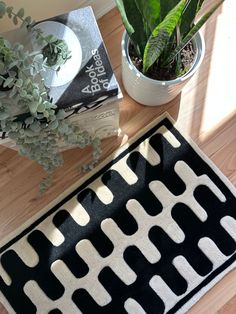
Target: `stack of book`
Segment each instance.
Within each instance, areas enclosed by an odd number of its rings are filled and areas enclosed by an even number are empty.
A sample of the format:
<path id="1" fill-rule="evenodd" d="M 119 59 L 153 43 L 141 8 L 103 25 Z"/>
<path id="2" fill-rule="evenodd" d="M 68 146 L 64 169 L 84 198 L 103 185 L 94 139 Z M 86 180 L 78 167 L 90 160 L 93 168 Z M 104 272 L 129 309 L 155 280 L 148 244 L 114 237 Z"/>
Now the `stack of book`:
<path id="1" fill-rule="evenodd" d="M 91 7 L 85 7 L 53 18 L 38 22 L 35 27 L 40 28 L 46 34 L 52 34 L 61 39 L 65 40 L 71 53 L 71 58 L 63 65 L 59 71 L 51 70 L 42 73 L 45 83 L 48 88 L 49 96 L 58 107 L 64 109 L 68 114 L 68 119 L 77 124 L 82 128 L 101 138 L 117 135 L 119 127 L 119 102 L 122 98 L 122 94 L 112 69 L 106 49 Z M 25 46 L 29 45 L 33 45 L 33 49 L 37 49 L 32 41 L 28 39 L 26 35 L 22 35 L 22 30 L 15 30 L 3 35 L 10 40 L 23 43 Z M 13 145 L 8 138 L 0 140 L 0 144 L 13 148 Z M 19 117 L 22 113 L 17 114 Z"/>
<path id="2" fill-rule="evenodd" d="M 77 75 L 69 82 L 64 85 L 50 88 L 50 96 L 56 103 L 59 108 L 62 108 L 71 113 L 70 119 L 74 121 L 78 121 L 79 125 L 85 129 L 101 137 L 105 137 L 117 134 L 119 126 L 119 113 L 118 102 L 122 99 L 122 95 L 110 63 L 106 49 L 95 18 L 91 7 L 87 7 L 81 9 L 75 10 L 66 14 L 48 20 L 61 23 L 71 29 L 78 38 L 82 52 L 82 57 L 80 69 Z"/>

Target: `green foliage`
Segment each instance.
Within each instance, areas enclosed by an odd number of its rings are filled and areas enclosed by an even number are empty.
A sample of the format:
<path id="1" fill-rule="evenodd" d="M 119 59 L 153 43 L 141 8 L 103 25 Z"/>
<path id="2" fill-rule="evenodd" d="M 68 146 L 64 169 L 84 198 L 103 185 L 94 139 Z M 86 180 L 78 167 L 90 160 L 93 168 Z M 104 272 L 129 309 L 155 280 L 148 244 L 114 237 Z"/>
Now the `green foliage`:
<path id="1" fill-rule="evenodd" d="M 185 0 L 181 0 L 167 15 L 161 23 L 157 25 L 157 26 L 152 32 L 147 42 L 144 53 L 143 60 L 143 70 L 145 74 L 150 67 L 154 64 L 161 54 L 168 43 L 181 17 L 185 4 Z"/>
<path id="2" fill-rule="evenodd" d="M 47 59 L 47 65 L 51 67 L 56 65 L 59 68 L 59 70 L 61 65 L 65 64 L 65 63 L 71 56 L 67 45 L 64 41 L 59 39 L 55 40 L 54 39 L 55 37 L 51 35 L 53 37 L 43 49 L 42 51 L 43 55 L 44 58 Z"/>
<path id="3" fill-rule="evenodd" d="M 26 51 L 23 46 L 19 44 L 11 45 L 7 40 L 0 36 L 0 126 L 1 131 L 7 134 L 10 139 L 14 140 L 18 148 L 20 154 L 38 162 L 44 169 L 48 175 L 39 187 L 42 194 L 50 185 L 52 181 L 52 175 L 55 169 L 63 163 L 63 159 L 60 153 L 60 144 L 78 145 L 81 149 L 88 145 L 92 146 L 93 150 L 91 163 L 83 167 L 90 170 L 97 162 L 101 154 L 100 141 L 91 134 L 81 129 L 76 125 L 70 123 L 64 110 L 58 110 L 57 106 L 51 102 L 48 96 L 47 90 L 40 75 L 40 73 L 50 66 L 54 66 L 59 67 L 67 61 L 70 56 L 67 45 L 61 40 L 51 35 L 43 36 L 42 32 L 30 24 L 32 20 L 31 17 L 24 18 L 24 10 L 21 9 L 15 14 L 12 7 L 7 7 L 3 1 L 0 1 L 0 18 L 7 14 L 15 24 L 20 20 L 25 28 L 26 25 L 30 32 L 36 33 L 36 39 L 44 45 L 48 46 L 49 51 L 42 49 L 42 53 Z M 8 92 L 1 90 L 8 87 Z"/>
<path id="4" fill-rule="evenodd" d="M 38 44 L 42 47 L 42 52 L 45 59 L 47 58 L 47 65 L 51 67 L 56 65 L 58 70 L 67 60 L 71 58 L 71 54 L 65 41 L 59 39 L 52 35 L 44 35 L 41 29 L 37 28 L 35 25 L 35 23 L 29 15 L 25 17 L 25 13 L 23 8 L 19 9 L 17 13 L 14 13 L 13 8 L 14 7 L 8 6 L 2 1 L 0 1 L 0 18 L 7 14 L 10 19 L 12 19 L 13 23 L 17 26 L 21 21 L 21 27 L 25 27 L 34 34 Z"/>
<path id="5" fill-rule="evenodd" d="M 44 59 L 46 59 L 46 64 L 50 67 L 56 66 L 58 71 L 59 69 L 60 71 L 60 66 L 61 66 L 66 63 L 67 60 L 71 58 L 71 54 L 65 41 L 59 39 L 53 35 L 48 35 L 44 36 L 40 28 L 34 27 L 35 28 L 31 28 L 39 45 L 43 47 L 42 52 Z"/>
<path id="6" fill-rule="evenodd" d="M 146 28 L 143 22 L 143 19 L 141 14 L 136 3 L 136 1 L 132 0 L 117 0 L 117 5 L 120 11 L 122 19 L 130 38 L 135 48 L 137 53 L 140 57 L 143 55 L 147 39 L 145 30 Z"/>
<path id="7" fill-rule="evenodd" d="M 193 26 L 184 38 L 177 46 L 175 49 L 169 56 L 165 61 L 165 64 L 167 64 L 173 60 L 181 51 L 199 30 L 205 23 L 209 18 L 222 3 L 224 1 L 221 1 L 216 5 L 211 8 L 206 14 L 202 16 L 198 22 L 194 25 Z"/>
<path id="8" fill-rule="evenodd" d="M 150 1 L 144 0 L 137 0 L 136 3 L 137 6 L 142 16 L 143 22 L 145 24 L 146 28 L 146 33 L 147 39 L 150 35 L 150 32 L 152 32 L 156 26 L 157 25 L 160 23 L 160 0 L 148 0 Z"/>
<path id="9" fill-rule="evenodd" d="M 156 63 L 158 63 L 159 68 L 168 68 L 175 60 L 176 66 L 176 73 L 182 73 L 179 68 L 180 54 L 182 50 L 189 42 L 200 28 L 225 0 L 218 0 L 214 6 L 197 22 L 195 20 L 197 14 L 201 8 L 204 0 L 151 0 L 147 1 L 141 0 L 116 0 L 117 6 L 120 12 L 125 27 L 137 54 L 143 62 L 143 73 L 146 74 L 151 67 Z"/>

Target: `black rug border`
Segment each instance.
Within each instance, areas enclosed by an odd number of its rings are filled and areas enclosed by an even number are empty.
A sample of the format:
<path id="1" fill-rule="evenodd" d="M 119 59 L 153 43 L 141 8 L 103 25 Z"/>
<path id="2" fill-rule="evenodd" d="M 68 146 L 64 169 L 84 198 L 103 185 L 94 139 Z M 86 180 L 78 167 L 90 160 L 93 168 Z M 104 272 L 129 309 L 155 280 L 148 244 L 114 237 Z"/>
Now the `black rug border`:
<path id="1" fill-rule="evenodd" d="M 213 281 L 218 275 L 222 273 L 234 263 L 236 259 L 236 253 L 234 253 L 226 262 L 217 268 L 211 273 L 196 287 L 180 300 L 165 314 L 173 314 L 177 311 L 189 301 L 195 294 L 199 292 L 202 288 L 207 287 L 207 285 Z M 193 306 L 201 297 L 205 295 L 205 292 L 197 301 L 192 304 L 189 308 Z M 207 293 L 212 287 L 206 291 Z M 218 281 L 214 284 L 216 284 L 220 281 Z"/>
<path id="2" fill-rule="evenodd" d="M 172 121 L 166 116 L 154 126 L 140 137 L 133 142 L 128 148 L 123 151 L 114 159 L 107 163 L 107 164 L 94 174 L 67 196 L 56 205 L 55 205 L 44 214 L 16 236 L 12 239 L 8 241 L 5 245 L 0 248 L 0 254 L 1 254 L 16 242 L 23 237 L 32 230 L 39 224 L 60 208 L 60 207 L 85 188 L 93 181 L 99 177 L 103 172 L 107 171 L 110 167 L 121 159 L 127 154 L 131 151 L 135 149 L 141 142 L 154 133 L 163 125 L 169 130 L 168 123 L 171 123 L 171 127 L 175 129 L 186 142 L 191 146 L 192 146 L 188 139 L 185 138 L 174 125 Z M 211 273 L 196 287 L 174 305 L 166 314 L 173 314 L 177 311 L 189 301 L 193 298 L 195 294 L 205 287 L 215 279 L 219 274 L 223 272 L 235 262 L 236 258 L 236 252 L 222 265 L 216 269 Z M 205 163 L 206 161 L 198 153 L 195 148 L 193 148 L 196 153 L 201 157 Z M 213 168 L 209 165 L 210 168 L 215 172 Z M 216 174 L 219 178 L 222 181 L 218 174 Z M 229 187 L 223 182 L 227 188 Z M 195 301 L 193 305 L 196 303 Z"/>

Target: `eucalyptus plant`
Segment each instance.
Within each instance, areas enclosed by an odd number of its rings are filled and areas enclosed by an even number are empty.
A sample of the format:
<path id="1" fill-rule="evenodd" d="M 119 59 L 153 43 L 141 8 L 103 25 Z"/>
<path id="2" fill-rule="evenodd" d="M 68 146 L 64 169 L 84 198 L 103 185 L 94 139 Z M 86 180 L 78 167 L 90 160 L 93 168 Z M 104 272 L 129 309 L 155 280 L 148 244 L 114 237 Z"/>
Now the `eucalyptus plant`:
<path id="1" fill-rule="evenodd" d="M 205 0 L 115 0 L 125 27 L 137 55 L 142 61 L 142 72 L 146 75 L 154 64 L 158 64 L 159 68 L 167 68 L 173 65 L 174 60 L 175 62 L 177 76 L 184 74 L 179 71 L 181 59 L 180 54 L 184 47 L 188 44 L 203 25 L 215 11 L 225 0 L 216 1 L 216 4 L 196 22 L 196 17 L 202 7 Z"/>
<path id="2" fill-rule="evenodd" d="M 40 192 L 44 192 L 48 188 L 51 183 L 53 171 L 63 163 L 63 158 L 60 152 L 60 145 L 63 143 L 76 145 L 82 148 L 88 145 L 92 145 L 93 151 L 92 155 L 93 159 L 91 163 L 82 167 L 86 170 L 92 168 L 98 160 L 101 153 L 100 140 L 87 132 L 80 129 L 77 125 L 71 124 L 65 111 L 57 108 L 48 95 L 48 90 L 45 86 L 40 73 L 50 66 L 62 66 L 70 56 L 66 43 L 51 35 L 44 36 L 42 32 L 36 28 L 30 16 L 24 17 L 24 11 L 22 8 L 16 13 L 2 1 L 0 1 L 0 18 L 7 14 L 9 18 L 13 19 L 14 24 L 18 24 L 19 19 L 22 23 L 22 27 L 27 27 L 29 32 L 36 34 L 36 40 L 42 44 L 42 51 L 26 51 L 22 45 L 17 43 L 13 45 L 0 35 L 0 85 L 3 89 L 0 93 L 0 127 L 3 137 L 6 135 L 16 143 L 20 154 L 38 162 L 44 169 L 48 175 L 40 186 Z M 45 51 L 45 47 L 49 47 L 49 51 Z M 47 58 L 48 54 L 52 57 Z"/>

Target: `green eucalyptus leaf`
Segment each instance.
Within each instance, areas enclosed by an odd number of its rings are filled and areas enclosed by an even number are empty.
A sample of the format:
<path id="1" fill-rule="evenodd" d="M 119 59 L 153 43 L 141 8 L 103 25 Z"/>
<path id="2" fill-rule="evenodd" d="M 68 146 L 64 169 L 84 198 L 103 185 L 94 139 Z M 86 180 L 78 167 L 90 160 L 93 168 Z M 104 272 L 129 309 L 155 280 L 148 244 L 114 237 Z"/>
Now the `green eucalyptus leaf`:
<path id="1" fill-rule="evenodd" d="M 12 132 L 12 131 L 8 133 L 8 137 L 13 140 L 16 140 L 18 138 L 18 134 L 16 132 Z"/>
<path id="2" fill-rule="evenodd" d="M 37 73 L 36 69 L 34 68 L 36 67 L 31 67 L 30 70 L 30 74 L 33 76 L 35 76 Z"/>
<path id="3" fill-rule="evenodd" d="M 0 61 L 0 74 L 4 74 L 5 70 L 5 68 L 4 63 Z M 1 78 L 2 78 L 2 77 L 1 76 Z"/>
<path id="4" fill-rule="evenodd" d="M 57 120 L 54 121 L 50 123 L 49 124 L 49 129 L 53 130 L 57 129 L 59 124 Z"/>
<path id="5" fill-rule="evenodd" d="M 6 93 L 5 92 L 1 92 L 0 90 L 0 99 L 2 99 L 6 98 Z M 1 80 L 1 76 L 0 78 Z"/>
<path id="6" fill-rule="evenodd" d="M 30 128 L 32 131 L 37 133 L 41 131 L 40 123 L 37 121 L 33 122 L 30 126 Z"/>
<path id="7" fill-rule="evenodd" d="M 14 7 L 10 6 L 6 8 L 6 12 L 7 12 L 9 18 L 13 17 L 12 16 L 13 8 Z"/>
<path id="8" fill-rule="evenodd" d="M 34 62 L 38 62 L 39 63 L 43 62 L 43 54 L 40 53 L 40 54 L 35 55 L 34 59 L 33 60 Z"/>
<path id="9" fill-rule="evenodd" d="M 68 126 L 64 123 L 63 122 L 59 124 L 58 131 L 62 134 L 66 134 L 68 131 Z"/>
<path id="10" fill-rule="evenodd" d="M 53 109 L 57 109 L 57 105 L 55 104 L 53 104 L 47 101 L 47 108 Z"/>
<path id="11" fill-rule="evenodd" d="M 26 118 L 25 120 L 25 124 L 28 125 L 32 124 L 34 121 L 34 117 L 31 116 L 31 117 Z"/>
<path id="12" fill-rule="evenodd" d="M 15 71 L 11 70 L 9 71 L 8 72 L 9 77 L 14 78 L 14 80 L 17 74 Z"/>
<path id="13" fill-rule="evenodd" d="M 32 94 L 34 98 L 34 99 L 38 99 L 39 97 L 39 90 L 35 88 L 34 89 L 32 93 Z"/>
<path id="14" fill-rule="evenodd" d="M 13 20 L 14 25 L 17 25 L 18 23 L 18 19 L 16 15 L 15 17 L 14 15 Z"/>
<path id="15" fill-rule="evenodd" d="M 37 112 L 42 113 L 44 112 L 46 108 L 45 109 L 45 104 L 44 103 L 40 103 L 37 108 Z"/>
<path id="16" fill-rule="evenodd" d="M 0 18 L 3 18 L 4 14 L 5 16 L 6 10 L 6 6 L 5 2 L 1 1 L 0 2 Z"/>
<path id="17" fill-rule="evenodd" d="M 24 132 L 25 135 L 29 137 L 35 137 L 35 135 L 34 131 L 33 131 L 29 129 L 25 129 Z"/>
<path id="18" fill-rule="evenodd" d="M 17 88 L 14 86 L 10 92 L 9 97 L 9 98 L 13 98 L 17 96 Z"/>
<path id="19" fill-rule="evenodd" d="M 44 111 L 43 114 L 45 118 L 49 118 L 50 115 L 48 111 Z"/>
<path id="20" fill-rule="evenodd" d="M 2 111 L 4 112 L 0 112 L 0 120 L 5 120 L 10 117 L 10 114 L 6 112 Z"/>
<path id="21" fill-rule="evenodd" d="M 39 103 L 35 101 L 31 103 L 30 102 L 29 108 L 31 113 L 36 113 L 37 111 L 37 110 Z"/>
<path id="22" fill-rule="evenodd" d="M 14 78 L 10 77 L 8 77 L 5 81 L 3 85 L 4 89 L 6 87 L 11 87 L 13 82 L 14 82 Z"/>
<path id="23" fill-rule="evenodd" d="M 55 115 L 51 116 L 50 114 L 50 122 L 57 120 L 57 117 Z"/>
<path id="24" fill-rule="evenodd" d="M 4 120 L 1 121 L 0 119 L 0 121 L 1 129 L 5 131 L 6 125 L 6 121 Z"/>
<path id="25" fill-rule="evenodd" d="M 22 7 L 17 13 L 16 15 L 20 18 L 23 18 L 24 16 L 24 10 Z"/>
<path id="26" fill-rule="evenodd" d="M 25 18 L 25 22 L 29 25 L 31 23 L 32 19 L 30 16 L 28 16 Z"/>
<path id="27" fill-rule="evenodd" d="M 19 27 L 23 28 L 27 27 L 28 24 L 24 21 L 26 20 L 22 21 L 21 26 Z"/>
<path id="28" fill-rule="evenodd" d="M 62 120 L 66 118 L 68 116 L 68 112 L 67 114 L 64 110 L 59 110 L 56 115 L 56 116 L 58 120 Z"/>
<path id="29" fill-rule="evenodd" d="M 15 86 L 19 88 L 21 88 L 23 85 L 23 80 L 21 79 L 17 79 L 15 83 Z"/>
<path id="30" fill-rule="evenodd" d="M 23 84 L 26 88 L 31 82 L 31 79 L 29 78 L 27 78 L 23 83 Z"/>
<path id="31" fill-rule="evenodd" d="M 11 43 L 7 40 L 3 38 L 4 40 L 4 46 L 9 49 L 11 49 Z"/>
<path id="32" fill-rule="evenodd" d="M 37 115 L 37 119 L 41 120 L 44 119 L 44 115 L 42 113 L 38 113 Z M 41 127 L 43 128 L 43 123 L 41 123 Z"/>
<path id="33" fill-rule="evenodd" d="M 12 122 L 11 125 L 11 129 L 12 131 L 16 131 L 18 127 L 18 126 L 17 122 Z"/>
<path id="34" fill-rule="evenodd" d="M 24 142 L 27 144 L 33 144 L 35 142 L 35 138 L 33 137 L 27 137 Z"/>
<path id="35" fill-rule="evenodd" d="M 20 96 L 21 98 L 25 98 L 27 95 L 27 93 L 25 89 L 21 89 L 20 92 Z"/>

